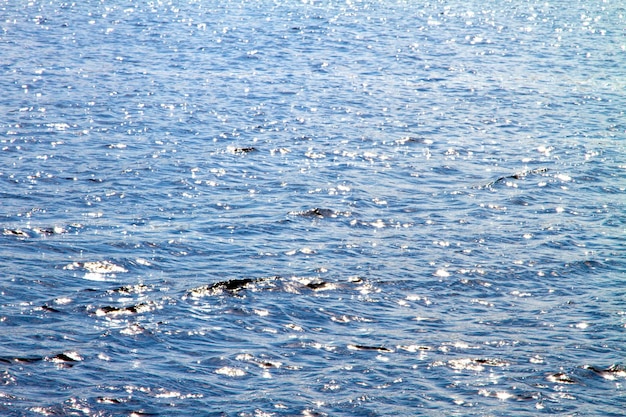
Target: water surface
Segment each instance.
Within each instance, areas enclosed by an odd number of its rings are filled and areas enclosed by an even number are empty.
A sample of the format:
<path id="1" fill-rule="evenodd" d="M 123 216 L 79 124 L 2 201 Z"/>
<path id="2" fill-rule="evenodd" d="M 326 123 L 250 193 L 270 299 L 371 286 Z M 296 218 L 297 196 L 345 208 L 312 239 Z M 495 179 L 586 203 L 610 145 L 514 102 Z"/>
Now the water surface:
<path id="1" fill-rule="evenodd" d="M 332 2 L 211 2 L 53 2 L 0 2 L 0 133 L 0 251 L 2 268 L 0 314 L 1 411 L 3 415 L 77 415 L 354 416 L 623 415 L 626 377 L 625 148 L 625 9 L 616 2 Z"/>

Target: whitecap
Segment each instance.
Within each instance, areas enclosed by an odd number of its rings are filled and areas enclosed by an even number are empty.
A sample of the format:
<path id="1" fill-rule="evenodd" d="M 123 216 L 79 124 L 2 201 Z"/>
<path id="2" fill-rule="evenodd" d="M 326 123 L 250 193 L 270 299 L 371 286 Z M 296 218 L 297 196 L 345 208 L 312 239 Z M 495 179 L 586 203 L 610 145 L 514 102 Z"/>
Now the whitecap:
<path id="1" fill-rule="evenodd" d="M 215 371 L 215 373 L 231 377 L 240 377 L 245 375 L 246 373 L 243 369 L 225 366 L 221 368 L 220 368 Z"/>
<path id="2" fill-rule="evenodd" d="M 441 268 L 437 270 L 434 275 L 439 277 L 444 278 L 449 277 L 451 274 L 446 270 L 442 268 Z"/>

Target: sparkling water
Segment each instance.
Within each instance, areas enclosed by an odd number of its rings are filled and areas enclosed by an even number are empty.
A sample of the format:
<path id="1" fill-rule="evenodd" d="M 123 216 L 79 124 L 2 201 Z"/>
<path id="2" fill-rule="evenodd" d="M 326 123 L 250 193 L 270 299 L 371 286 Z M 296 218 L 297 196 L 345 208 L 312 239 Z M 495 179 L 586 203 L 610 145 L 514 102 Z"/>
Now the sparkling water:
<path id="1" fill-rule="evenodd" d="M 532 416 L 541 415 L 620 416 L 626 414 L 626 71 L 626 8 L 618 1 L 244 1 L 0 1 L 0 368 L 0 414 L 4 416 Z"/>

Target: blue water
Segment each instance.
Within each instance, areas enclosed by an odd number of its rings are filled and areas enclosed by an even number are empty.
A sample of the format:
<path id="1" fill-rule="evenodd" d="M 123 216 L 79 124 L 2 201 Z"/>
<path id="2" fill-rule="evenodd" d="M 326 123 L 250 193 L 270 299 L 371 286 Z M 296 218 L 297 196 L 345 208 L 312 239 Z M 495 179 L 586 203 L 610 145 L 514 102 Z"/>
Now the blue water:
<path id="1" fill-rule="evenodd" d="M 431 2 L 323 1 L 0 1 L 0 416 L 538 416 L 621 416 L 626 414 L 626 36 L 626 8 L 614 1 L 435 1 Z"/>

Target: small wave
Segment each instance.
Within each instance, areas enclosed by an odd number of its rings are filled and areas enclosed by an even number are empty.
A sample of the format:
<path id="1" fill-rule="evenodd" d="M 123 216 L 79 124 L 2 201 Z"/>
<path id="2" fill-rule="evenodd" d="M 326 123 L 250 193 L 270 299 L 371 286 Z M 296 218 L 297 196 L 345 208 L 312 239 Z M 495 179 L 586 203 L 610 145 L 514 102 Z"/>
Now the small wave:
<path id="1" fill-rule="evenodd" d="M 350 344 L 346 346 L 349 350 L 370 351 L 374 351 L 382 353 L 390 353 L 394 352 L 394 350 L 383 346 L 378 346 L 358 345 Z"/>
<path id="2" fill-rule="evenodd" d="M 146 301 L 148 302 L 143 302 L 133 305 L 124 307 L 120 307 L 106 306 L 98 308 L 94 313 L 98 316 L 115 316 L 135 314 L 139 314 L 149 312 L 157 308 L 158 304 L 152 301 Z"/>
<path id="3" fill-rule="evenodd" d="M 550 170 L 546 167 L 528 170 L 527 170 L 516 173 L 510 175 L 502 176 L 488 183 L 481 186 L 475 186 L 472 188 L 482 189 L 486 188 L 490 188 L 499 183 L 504 182 L 508 180 L 514 179 L 519 180 L 532 175 L 540 175 L 545 173 Z"/>
<path id="4" fill-rule="evenodd" d="M 583 369 L 589 370 L 605 379 L 610 380 L 614 380 L 620 378 L 626 378 L 626 367 L 619 365 L 615 364 L 605 368 L 600 368 L 588 365 L 584 366 Z"/>
<path id="5" fill-rule="evenodd" d="M 320 208 L 316 208 L 300 211 L 295 211 L 289 212 L 290 215 L 303 217 L 318 218 L 336 218 L 340 216 L 348 217 L 352 214 L 349 212 L 345 212 L 337 211 L 330 209 Z"/>
<path id="6" fill-rule="evenodd" d="M 187 292 L 187 297 L 195 298 L 199 298 L 207 296 L 212 296 L 222 294 L 225 292 L 229 294 L 234 295 L 240 291 L 246 289 L 251 289 L 260 283 L 266 283 L 281 278 L 277 276 L 272 277 L 258 278 L 249 278 L 235 279 L 217 282 L 213 284 L 206 285 L 195 288 Z"/>

